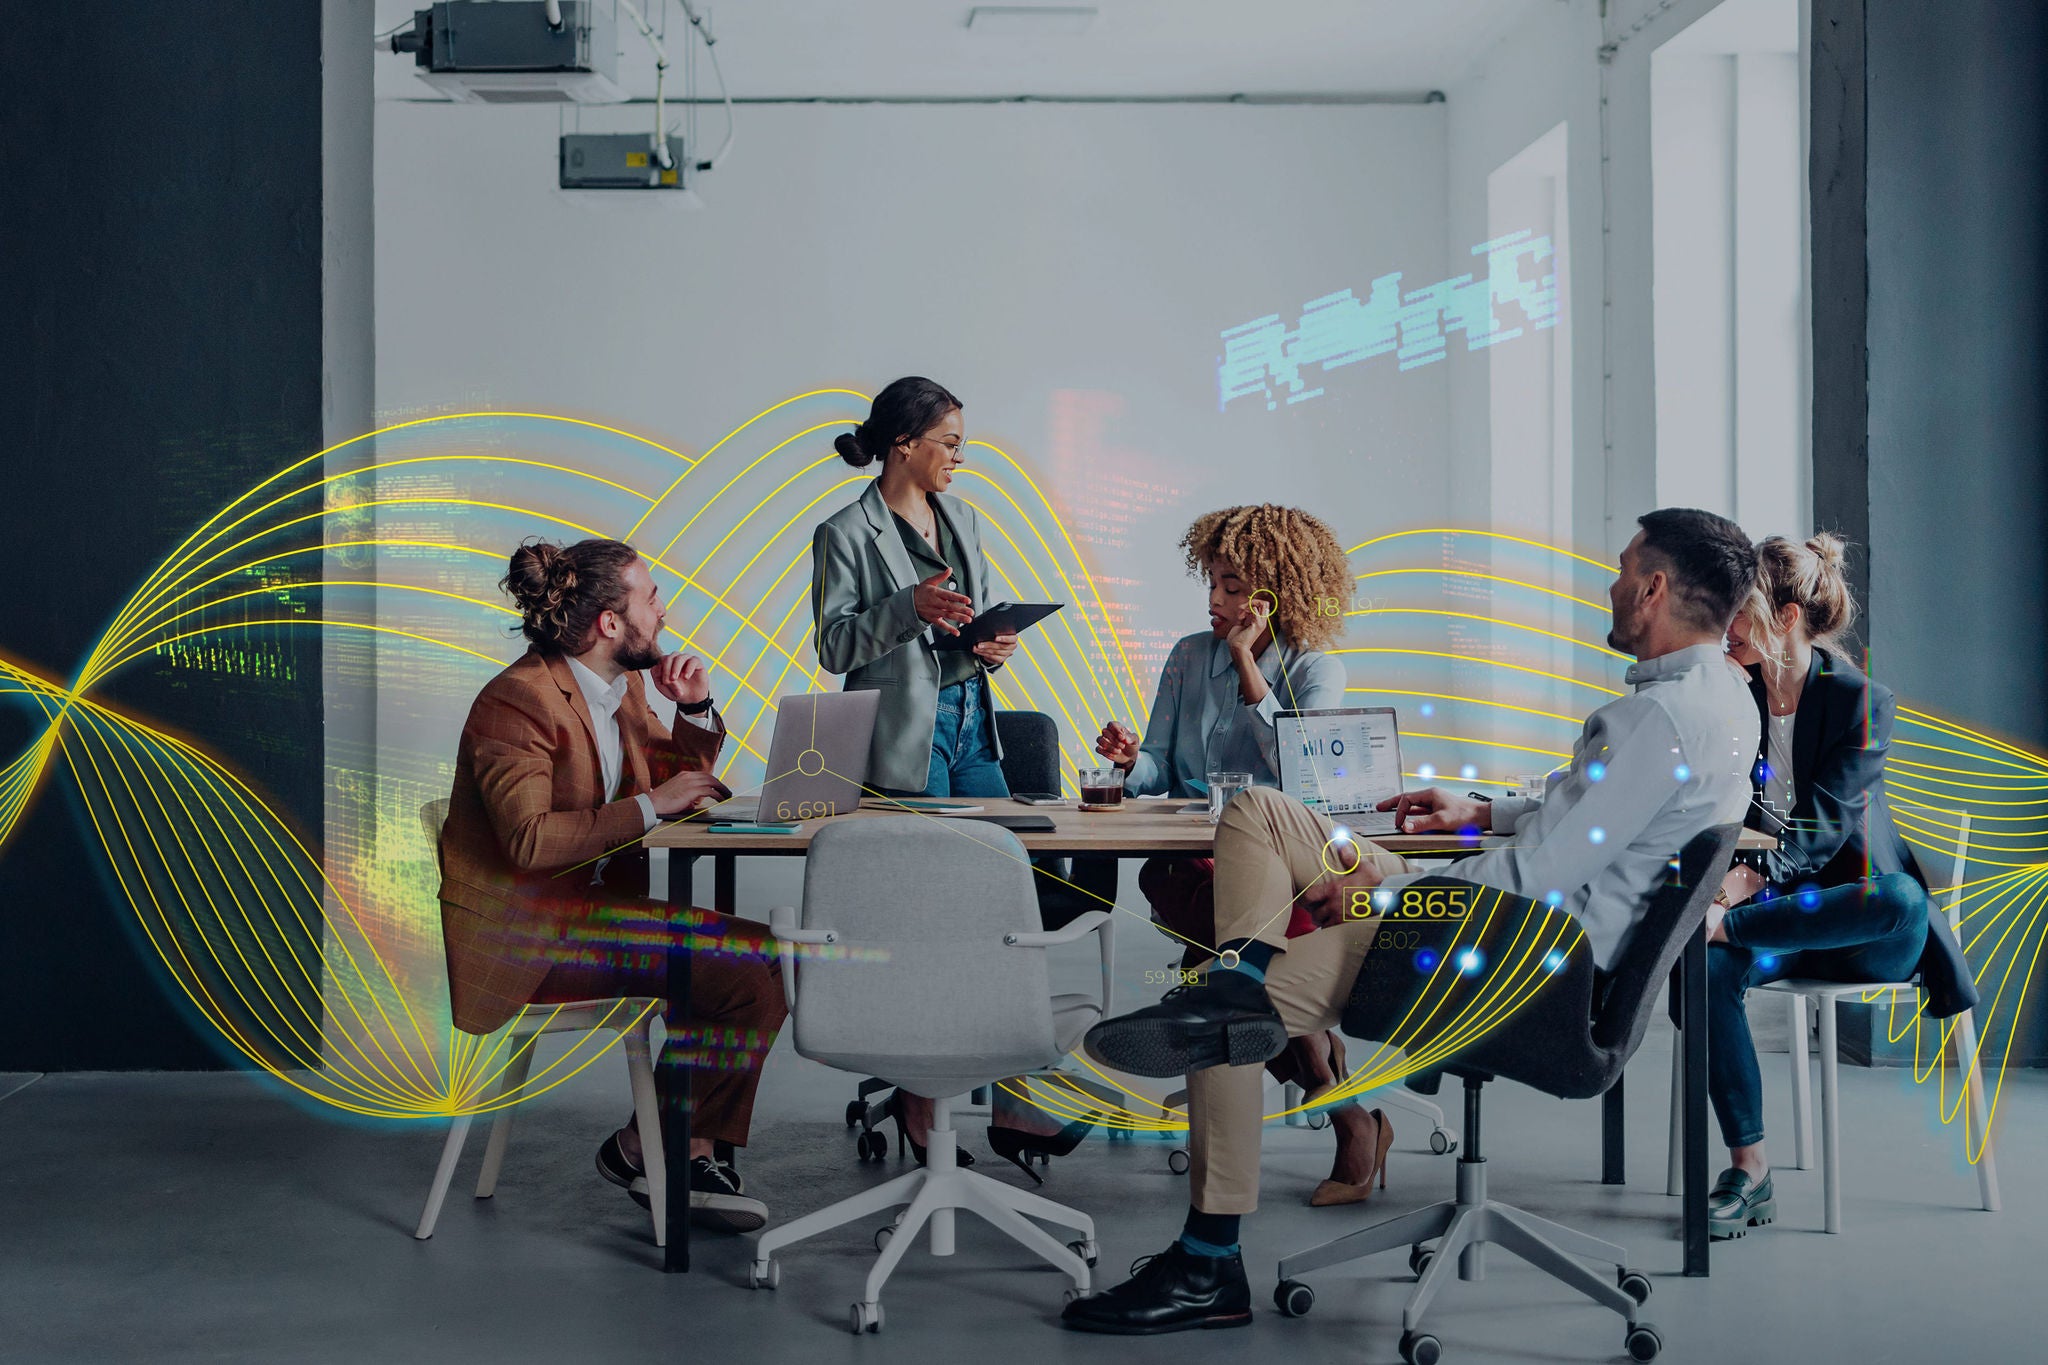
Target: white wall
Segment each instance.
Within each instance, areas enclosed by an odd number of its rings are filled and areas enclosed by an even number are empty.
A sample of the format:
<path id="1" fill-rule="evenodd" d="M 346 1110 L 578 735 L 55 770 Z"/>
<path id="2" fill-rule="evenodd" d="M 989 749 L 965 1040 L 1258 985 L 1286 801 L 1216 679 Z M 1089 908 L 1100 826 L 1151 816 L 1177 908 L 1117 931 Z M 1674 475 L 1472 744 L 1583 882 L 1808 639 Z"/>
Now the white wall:
<path id="1" fill-rule="evenodd" d="M 1724 4 L 1658 49 L 1652 60 L 1657 474 L 1658 501 L 1704 507 L 1733 516 L 1755 535 L 1806 534 L 1810 517 L 1810 432 L 1806 398 L 1803 203 L 1797 0 L 1725 0 Z"/>
<path id="2" fill-rule="evenodd" d="M 1076 539 L 1153 646 L 1205 624 L 1200 585 L 1183 576 L 1173 545 L 1194 513 L 1231 502 L 1276 501 L 1315 508 L 1348 544 L 1400 526 L 1434 522 L 1450 513 L 1446 374 L 1464 361 L 1456 338 L 1448 361 L 1401 373 L 1389 355 L 1331 372 L 1324 396 L 1295 405 L 1240 400 L 1219 413 L 1216 371 L 1223 330 L 1276 312 L 1292 324 L 1307 301 L 1401 270 L 1412 288 L 1447 276 L 1446 256 L 1444 106 L 745 106 L 732 159 L 701 181 L 702 209 L 669 211 L 627 196 L 593 203 L 556 190 L 556 116 L 547 110 L 380 103 L 377 133 L 378 402 L 385 419 L 489 406 L 587 416 L 697 452 L 761 409 L 804 390 L 835 384 L 870 392 L 900 373 L 928 373 L 963 396 L 969 435 L 996 442 L 1034 468 L 1073 526 L 1104 500 L 1124 500 L 1135 519 Z M 451 754 L 466 696 L 380 700 L 380 738 L 389 756 Z M 791 470 L 831 448 L 824 431 L 786 453 Z M 1137 668 L 1148 700 L 1157 669 Z"/>

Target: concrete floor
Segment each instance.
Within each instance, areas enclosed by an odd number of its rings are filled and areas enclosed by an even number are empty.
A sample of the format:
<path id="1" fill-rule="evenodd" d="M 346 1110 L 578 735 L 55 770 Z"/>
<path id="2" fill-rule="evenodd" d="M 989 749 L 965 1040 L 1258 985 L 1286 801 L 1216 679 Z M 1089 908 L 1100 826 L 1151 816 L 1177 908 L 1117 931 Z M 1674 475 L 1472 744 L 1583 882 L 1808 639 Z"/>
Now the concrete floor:
<path id="1" fill-rule="evenodd" d="M 291 1361 L 942 1360 L 993 1345 L 1045 1361 L 1193 1364 L 1255 1360 L 1393 1362 L 1407 1280 L 1400 1256 L 1383 1257 L 1365 1276 L 1321 1272 L 1312 1316 L 1286 1321 L 1268 1308 L 1276 1256 L 1450 1193 L 1453 1161 L 1426 1153 L 1426 1124 L 1398 1113 L 1388 1192 L 1362 1209 L 1309 1210 L 1302 1201 L 1328 1165 L 1328 1134 L 1275 1128 L 1267 1141 L 1265 1209 L 1246 1226 L 1258 1321 L 1250 1330 L 1156 1339 L 1095 1339 L 1055 1328 L 1064 1280 L 968 1217 L 950 1262 L 915 1249 L 889 1286 L 884 1334 L 856 1340 L 843 1325 L 873 1251 L 865 1224 L 787 1251 L 780 1293 L 745 1289 L 750 1240 L 699 1235 L 696 1274 L 663 1277 L 642 1212 L 591 1171 L 592 1149 L 628 1109 L 622 1069 L 607 1059 L 525 1109 L 496 1199 L 466 1198 L 484 1144 L 478 1128 L 434 1239 L 411 1239 L 443 1130 L 346 1123 L 294 1104 L 271 1080 L 246 1074 L 79 1074 L 0 1078 L 0 1360 L 32 1362 Z M 1982 1214 L 1956 1129 L 1939 1126 L 1932 1091 L 1898 1072 L 1846 1068 L 1847 1235 L 1823 1236 L 1818 1172 L 1782 1172 L 1778 1225 L 1716 1249 L 1711 1279 L 1680 1278 L 1674 1202 L 1661 1194 L 1669 1034 L 1652 1034 L 1631 1073 L 1629 1187 L 1597 1184 L 1598 1105 L 1557 1101 L 1509 1084 L 1488 1088 L 1487 1141 L 1495 1195 L 1626 1245 L 1656 1283 L 1647 1314 L 1666 1338 L 1665 1361 L 1998 1361 L 2037 1358 L 2044 1177 L 2032 1162 L 2048 1109 L 2048 1076 L 2009 1075 L 1998 1115 L 2005 1212 Z M 1451 1284 L 1431 1313 L 1451 1364 L 1623 1359 L 1621 1321 L 1495 1252 L 1484 1282 Z M 840 1117 L 850 1080 L 786 1052 L 772 1058 L 745 1172 L 779 1218 L 810 1210 L 902 1168 L 858 1166 Z M 1185 1180 L 1166 1171 L 1164 1144 L 1096 1139 L 1053 1166 L 1045 1192 L 1097 1217 L 1105 1284 L 1174 1236 L 1185 1208 Z M 1766 1067 L 1771 1122 L 1786 1129 L 1783 1066 Z M 977 1130 L 965 1141 L 997 1172 Z"/>

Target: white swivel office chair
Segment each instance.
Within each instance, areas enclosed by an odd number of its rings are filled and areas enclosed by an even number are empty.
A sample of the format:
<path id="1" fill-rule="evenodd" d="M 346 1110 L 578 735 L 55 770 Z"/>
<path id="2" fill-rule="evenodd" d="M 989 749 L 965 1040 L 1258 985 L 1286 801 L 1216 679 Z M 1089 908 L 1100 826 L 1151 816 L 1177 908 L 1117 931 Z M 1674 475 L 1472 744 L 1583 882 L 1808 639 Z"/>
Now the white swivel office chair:
<path id="1" fill-rule="evenodd" d="M 900 816 L 826 824 L 812 839 L 806 864 L 803 910 L 781 906 L 772 912 L 797 1053 L 855 1075 L 873 1075 L 936 1102 L 925 1167 L 768 1231 L 759 1240 L 748 1283 L 773 1290 L 782 1278 L 777 1251 L 825 1231 L 891 1208 L 898 1213 L 876 1236 L 882 1249 L 849 1316 L 855 1333 L 881 1329 L 883 1286 L 919 1230 L 929 1223 L 932 1254 L 954 1254 L 954 1210 L 971 1211 L 1070 1276 L 1070 1298 L 1088 1290 L 1096 1250 L 1089 1216 L 956 1165 L 957 1135 L 951 1124 L 952 1102 L 978 1087 L 1045 1068 L 1067 1055 L 1104 1011 L 1112 962 L 1107 911 L 1087 912 L 1059 931 L 1042 931 L 1029 859 L 1014 833 L 985 822 Z M 1045 948 L 1096 934 L 1102 953 L 1102 986 L 1098 995 L 1051 996 Z M 1077 1231 L 1080 1239 L 1063 1245 L 1031 1219 Z"/>
<path id="2" fill-rule="evenodd" d="M 1790 1014 L 1789 1064 L 1793 1097 L 1794 1168 L 1804 1170 L 1814 1166 L 1812 1104 L 1808 1051 L 1810 1011 L 1817 1011 L 1821 1081 L 1824 1230 L 1831 1235 L 1842 1231 L 1837 1001 L 1868 1001 L 1919 1008 L 1919 983 L 1853 983 L 1789 978 L 1756 988 L 1785 998 Z M 1983 1210 L 1999 1211 L 2000 1199 L 1973 1013 L 1967 1008 L 1948 1022 L 1950 1047 L 1965 1084 L 1968 1131 L 1978 1135 L 1983 1146 L 1975 1169 Z M 1968 851 L 1969 813 L 1928 810 L 1917 812 L 1931 822 L 1955 829 L 1947 891 L 1937 907 L 1960 940 L 1960 906 Z M 1671 1128 L 1669 1142 L 1667 1193 L 1679 1193 L 1682 1049 L 1674 1048 Z M 1944 1025 L 1928 1020 L 1921 1027 L 1939 1028 Z"/>
<path id="3" fill-rule="evenodd" d="M 608 1029 L 618 1033 L 624 1049 L 649 1192 L 650 1208 L 656 1246 L 665 1246 L 666 1173 L 651 1059 L 650 1032 L 659 1002 L 638 997 L 528 1006 L 511 1021 L 505 1043 L 512 1049 L 503 1066 L 496 1093 L 501 1099 L 516 1092 L 529 1078 L 534 1046 L 541 1036 Z M 414 1236 L 421 1241 L 432 1237 L 474 1116 L 466 1114 L 454 1117 Z M 511 1133 L 516 1104 L 496 1108 L 474 1197 L 493 1198 Z M 439 837 L 450 803 L 444 798 L 424 804 L 420 818 L 439 862 Z"/>

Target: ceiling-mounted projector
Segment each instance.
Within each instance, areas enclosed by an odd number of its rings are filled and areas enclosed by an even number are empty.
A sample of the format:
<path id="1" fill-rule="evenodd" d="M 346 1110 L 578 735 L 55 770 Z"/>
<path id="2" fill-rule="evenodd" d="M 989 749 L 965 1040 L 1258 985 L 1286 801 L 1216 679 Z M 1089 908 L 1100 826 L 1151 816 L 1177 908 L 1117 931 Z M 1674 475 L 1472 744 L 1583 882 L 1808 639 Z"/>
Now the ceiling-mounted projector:
<path id="1" fill-rule="evenodd" d="M 591 0 L 444 0 L 416 12 L 411 30 L 391 36 L 393 52 L 413 52 L 420 78 L 456 101 L 491 103 L 620 103 L 628 97 L 616 79 L 616 44 L 611 5 Z"/>
<path id="2" fill-rule="evenodd" d="M 689 189 L 683 138 L 675 136 L 665 138 L 670 164 L 664 169 L 653 149 L 650 134 L 643 132 L 592 134 L 563 134 L 560 141 L 559 187 L 566 190 L 635 190 L 680 191 Z"/>

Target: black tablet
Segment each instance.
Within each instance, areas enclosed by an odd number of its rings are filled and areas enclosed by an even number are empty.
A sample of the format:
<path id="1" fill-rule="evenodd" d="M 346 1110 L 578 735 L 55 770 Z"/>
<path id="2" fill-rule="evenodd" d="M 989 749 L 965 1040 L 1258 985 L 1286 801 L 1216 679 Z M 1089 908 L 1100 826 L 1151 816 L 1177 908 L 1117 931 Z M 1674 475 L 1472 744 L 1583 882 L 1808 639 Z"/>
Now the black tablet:
<path id="1" fill-rule="evenodd" d="M 961 627 L 957 635 L 948 635 L 941 631 L 935 633 L 934 649 L 939 650 L 971 650 L 974 645 L 1006 633 L 1020 634 L 1035 623 L 1062 609 L 1064 603 L 1042 604 L 1014 604 L 1003 602 L 995 605 Z"/>

